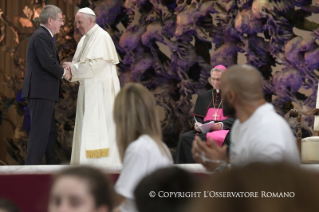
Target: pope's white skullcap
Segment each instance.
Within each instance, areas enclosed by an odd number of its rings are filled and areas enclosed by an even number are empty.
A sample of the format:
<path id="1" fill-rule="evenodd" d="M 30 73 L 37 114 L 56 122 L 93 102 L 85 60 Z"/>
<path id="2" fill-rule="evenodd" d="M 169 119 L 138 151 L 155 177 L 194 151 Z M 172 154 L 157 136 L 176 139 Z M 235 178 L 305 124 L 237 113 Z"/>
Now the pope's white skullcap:
<path id="1" fill-rule="evenodd" d="M 85 14 L 94 15 L 95 17 L 95 14 L 93 10 L 87 7 L 83 8 L 82 8 L 78 10 L 78 12 L 85 13 Z"/>

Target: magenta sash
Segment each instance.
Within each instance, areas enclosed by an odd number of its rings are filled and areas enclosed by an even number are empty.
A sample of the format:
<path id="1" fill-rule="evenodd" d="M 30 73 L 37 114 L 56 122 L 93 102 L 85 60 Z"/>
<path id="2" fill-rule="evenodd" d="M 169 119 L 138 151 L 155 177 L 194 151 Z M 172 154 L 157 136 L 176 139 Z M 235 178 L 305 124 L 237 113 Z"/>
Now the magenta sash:
<path id="1" fill-rule="evenodd" d="M 206 117 L 204 117 L 204 121 L 210 121 L 220 122 L 220 121 L 229 118 L 224 116 L 223 115 L 223 109 L 209 108 L 207 112 Z M 218 130 L 216 131 L 208 132 L 206 135 L 206 139 L 212 138 L 219 146 L 223 146 L 222 145 L 229 130 Z M 217 116 L 214 116 L 215 115 L 215 111 L 217 112 Z M 215 121 L 215 117 L 216 117 L 216 121 Z"/>

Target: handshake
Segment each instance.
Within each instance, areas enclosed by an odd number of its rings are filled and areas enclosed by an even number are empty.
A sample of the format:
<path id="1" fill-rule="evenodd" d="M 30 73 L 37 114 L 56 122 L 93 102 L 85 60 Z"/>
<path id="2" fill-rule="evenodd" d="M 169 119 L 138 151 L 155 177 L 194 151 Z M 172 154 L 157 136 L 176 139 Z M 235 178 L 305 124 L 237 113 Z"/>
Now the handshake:
<path id="1" fill-rule="evenodd" d="M 65 74 L 64 74 L 63 78 L 69 81 L 71 81 L 72 77 L 71 68 L 72 63 L 70 62 L 64 62 L 63 65 L 62 65 L 65 70 Z"/>

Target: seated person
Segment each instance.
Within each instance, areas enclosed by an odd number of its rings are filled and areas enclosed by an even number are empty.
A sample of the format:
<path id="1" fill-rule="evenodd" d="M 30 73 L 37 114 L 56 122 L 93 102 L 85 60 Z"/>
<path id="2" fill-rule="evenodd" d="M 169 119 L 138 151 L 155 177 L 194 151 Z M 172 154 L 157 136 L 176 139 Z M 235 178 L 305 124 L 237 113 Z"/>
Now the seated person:
<path id="1" fill-rule="evenodd" d="M 202 193 L 201 198 L 191 198 L 194 200 L 185 212 L 208 212 L 215 211 L 232 212 L 243 211 L 247 212 L 264 211 L 270 211 L 274 212 L 285 211 L 293 212 L 310 211 L 316 211 L 319 206 L 318 200 L 319 196 L 318 190 L 319 190 L 318 176 L 317 172 L 299 168 L 293 167 L 283 163 L 268 164 L 260 163 L 253 163 L 243 167 L 232 167 L 229 171 L 213 176 L 207 180 L 203 180 L 199 187 L 199 191 L 206 191 L 207 198 L 203 198 L 204 194 Z M 230 195 L 224 198 L 223 195 Z"/>
<path id="2" fill-rule="evenodd" d="M 197 186 L 198 182 L 201 182 L 200 178 L 194 174 L 186 171 L 177 167 L 168 167 L 159 169 L 148 175 L 141 180 L 135 189 L 134 194 L 137 207 L 139 212 L 183 212 L 187 210 L 188 204 L 194 197 L 198 198 L 199 196 L 193 196 L 196 195 L 195 189 Z M 154 196 L 150 196 L 150 191 L 152 191 Z M 172 196 L 167 197 L 168 193 Z"/>
<path id="3" fill-rule="evenodd" d="M 217 163 L 207 163 L 207 160 L 212 161 L 212 160 L 230 162 L 232 166 L 244 166 L 253 162 L 272 163 L 283 162 L 298 166 L 300 165 L 300 159 L 296 139 L 293 134 L 291 129 L 286 121 L 281 116 L 277 114 L 273 106 L 265 101 L 261 74 L 257 69 L 249 65 L 233 65 L 222 76 L 220 85 L 223 91 L 224 113 L 233 114 L 238 118 L 233 124 L 231 132 L 231 143 L 229 157 L 227 156 L 225 147 L 220 147 L 210 140 L 205 143 L 196 135 L 193 143 L 192 154 L 196 161 L 203 164 L 207 170 L 212 171 L 216 168 Z"/>
<path id="4" fill-rule="evenodd" d="M 220 147 L 224 144 L 229 145 L 230 141 L 230 135 L 226 136 L 228 133 L 235 119 L 230 117 L 223 116 L 223 103 L 221 99 L 221 91 L 219 86 L 222 73 L 227 69 L 223 65 L 219 65 L 214 67 L 211 71 L 211 84 L 214 88 L 198 95 L 193 114 L 194 118 L 197 122 L 194 123 L 194 130 L 185 133 L 181 135 L 178 145 L 177 150 L 177 163 L 195 163 L 191 153 L 192 143 L 196 134 L 204 141 L 208 140 L 208 138 L 212 138 Z M 208 133 L 201 133 L 200 127 L 196 126 L 210 121 L 214 121 L 215 123 Z"/>
<path id="5" fill-rule="evenodd" d="M 95 168 L 83 166 L 79 167 L 73 167 L 64 169 L 54 176 L 50 194 L 48 209 L 49 212 L 68 211 L 80 211 L 103 212 L 111 212 L 113 209 L 114 199 L 115 195 L 113 187 L 107 176 L 102 172 Z"/>
<path id="6" fill-rule="evenodd" d="M 18 212 L 20 211 L 18 207 L 11 201 L 6 199 L 1 199 L 0 197 L 0 212 Z"/>
<path id="7" fill-rule="evenodd" d="M 122 212 L 137 212 L 133 193 L 136 186 L 143 177 L 148 174 L 159 168 L 168 167 L 173 165 L 173 161 L 168 148 L 162 140 L 162 136 L 159 117 L 157 112 L 155 109 L 155 100 L 153 94 L 140 84 L 136 83 L 127 83 L 118 94 L 115 100 L 114 105 L 113 117 L 116 125 L 116 136 L 118 148 L 123 165 L 120 175 L 115 185 L 115 189 L 117 193 L 117 205 L 119 205 L 118 209 Z"/>

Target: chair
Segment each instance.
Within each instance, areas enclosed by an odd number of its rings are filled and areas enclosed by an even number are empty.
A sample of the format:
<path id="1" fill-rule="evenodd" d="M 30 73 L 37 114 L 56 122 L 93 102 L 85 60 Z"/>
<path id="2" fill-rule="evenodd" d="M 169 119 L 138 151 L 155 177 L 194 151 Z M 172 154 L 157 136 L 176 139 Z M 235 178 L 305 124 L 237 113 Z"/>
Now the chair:
<path id="1" fill-rule="evenodd" d="M 298 109 L 292 109 L 290 112 L 290 118 L 297 118 L 298 125 L 297 136 L 297 144 L 300 154 L 302 163 L 319 163 L 319 136 L 317 136 L 319 132 L 319 117 L 315 117 L 314 132 L 314 136 L 309 137 L 302 139 L 301 124 L 302 120 L 302 116 L 309 116 L 313 115 L 318 116 L 319 114 L 319 109 L 313 109 L 307 112 L 302 111 Z"/>

